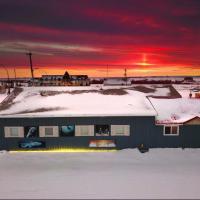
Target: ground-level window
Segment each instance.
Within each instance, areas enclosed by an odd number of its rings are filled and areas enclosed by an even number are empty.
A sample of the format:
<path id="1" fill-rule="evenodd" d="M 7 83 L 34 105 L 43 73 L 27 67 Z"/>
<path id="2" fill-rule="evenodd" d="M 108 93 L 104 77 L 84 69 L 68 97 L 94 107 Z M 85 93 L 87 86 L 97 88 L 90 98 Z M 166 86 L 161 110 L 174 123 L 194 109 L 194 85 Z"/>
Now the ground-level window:
<path id="1" fill-rule="evenodd" d="M 91 140 L 89 143 L 89 147 L 93 148 L 96 147 L 103 148 L 101 147 L 111 148 L 116 147 L 116 145 L 114 141 L 115 140 Z"/>
<path id="2" fill-rule="evenodd" d="M 24 128 L 22 127 L 4 127 L 5 138 L 6 137 L 24 137 Z"/>
<path id="3" fill-rule="evenodd" d="M 130 136 L 130 125 L 111 125 L 111 136 Z"/>
<path id="4" fill-rule="evenodd" d="M 166 136 L 169 136 L 167 135 L 172 136 L 178 136 L 179 134 L 179 126 L 177 125 L 166 125 L 165 127 L 164 125 L 164 130 L 163 134 Z"/>
<path id="5" fill-rule="evenodd" d="M 95 132 L 96 136 L 109 136 L 110 134 L 110 125 L 95 125 Z"/>
<path id="6" fill-rule="evenodd" d="M 94 136 L 94 126 L 92 125 L 79 125 L 75 126 L 75 136 Z"/>
<path id="7" fill-rule="evenodd" d="M 58 137 L 59 135 L 59 131 L 58 126 L 40 126 L 39 129 L 40 137 Z"/>
<path id="8" fill-rule="evenodd" d="M 26 126 L 25 128 L 24 126 L 25 132 L 24 136 L 25 134 L 25 138 L 34 138 L 39 137 L 39 127 L 37 126 Z"/>
<path id="9" fill-rule="evenodd" d="M 60 136 L 63 137 L 68 137 L 76 135 L 75 134 L 75 125 L 67 125 L 63 126 L 60 126 Z"/>

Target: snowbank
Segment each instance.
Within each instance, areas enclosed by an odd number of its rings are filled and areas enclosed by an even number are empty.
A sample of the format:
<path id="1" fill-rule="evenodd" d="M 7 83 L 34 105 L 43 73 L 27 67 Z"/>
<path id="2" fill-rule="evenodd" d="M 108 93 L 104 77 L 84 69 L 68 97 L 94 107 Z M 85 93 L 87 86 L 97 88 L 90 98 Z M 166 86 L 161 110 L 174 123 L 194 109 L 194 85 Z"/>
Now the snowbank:
<path id="1" fill-rule="evenodd" d="M 199 188 L 200 182 L 200 149 L 151 149 L 148 153 L 142 154 L 136 149 L 128 149 L 123 151 L 100 153 L 18 153 L 14 154 L 8 153 L 0 154 L 0 169 L 1 179 L 0 177 L 1 198 L 19 199 L 24 198 L 29 199 L 40 198 L 45 198 L 56 199 L 60 198 L 78 199 L 82 198 L 89 199 L 107 199 L 150 198 L 154 199 L 159 198 L 167 199 L 168 198 L 189 199 L 200 198 L 200 192 Z"/>

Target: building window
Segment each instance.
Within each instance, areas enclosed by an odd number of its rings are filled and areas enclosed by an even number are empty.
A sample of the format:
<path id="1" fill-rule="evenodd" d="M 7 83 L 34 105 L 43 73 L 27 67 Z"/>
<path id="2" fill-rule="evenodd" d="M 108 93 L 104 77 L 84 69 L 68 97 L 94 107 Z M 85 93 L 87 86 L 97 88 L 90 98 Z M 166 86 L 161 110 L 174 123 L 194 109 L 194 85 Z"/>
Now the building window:
<path id="1" fill-rule="evenodd" d="M 112 148 L 116 147 L 116 145 L 114 141 L 115 140 L 91 140 L 89 143 L 89 147 L 94 148 L 95 147 L 99 148 L 97 147 L 101 148 L 104 147 L 108 148 Z"/>
<path id="2" fill-rule="evenodd" d="M 175 125 L 166 125 L 168 126 L 164 126 L 164 135 L 167 136 L 178 136 L 179 134 L 179 126 Z"/>
<path id="3" fill-rule="evenodd" d="M 40 126 L 39 129 L 40 137 L 58 137 L 59 135 L 59 133 L 58 126 Z"/>
<path id="4" fill-rule="evenodd" d="M 53 136 L 53 128 L 51 127 L 46 127 L 45 130 L 45 136 Z"/>
<path id="5" fill-rule="evenodd" d="M 95 125 L 95 132 L 96 136 L 109 136 L 110 134 L 110 126 L 108 125 Z"/>
<path id="6" fill-rule="evenodd" d="M 24 128 L 22 127 L 4 127 L 5 138 L 6 137 L 24 137 Z"/>
<path id="7" fill-rule="evenodd" d="M 18 137 L 19 133 L 19 131 L 17 127 L 10 127 L 10 136 L 13 137 Z"/>
<path id="8" fill-rule="evenodd" d="M 37 126 L 26 126 L 25 129 L 25 138 L 34 138 L 39 137 L 39 133 L 38 128 Z"/>
<path id="9" fill-rule="evenodd" d="M 75 136 L 94 136 L 94 126 L 92 125 L 79 125 L 75 126 Z"/>
<path id="10" fill-rule="evenodd" d="M 75 134 L 75 126 L 73 125 L 68 125 L 64 126 L 61 126 L 60 129 L 60 136 L 63 137 L 68 137 L 76 135 Z"/>
<path id="11" fill-rule="evenodd" d="M 130 125 L 111 125 L 111 136 L 130 136 Z"/>

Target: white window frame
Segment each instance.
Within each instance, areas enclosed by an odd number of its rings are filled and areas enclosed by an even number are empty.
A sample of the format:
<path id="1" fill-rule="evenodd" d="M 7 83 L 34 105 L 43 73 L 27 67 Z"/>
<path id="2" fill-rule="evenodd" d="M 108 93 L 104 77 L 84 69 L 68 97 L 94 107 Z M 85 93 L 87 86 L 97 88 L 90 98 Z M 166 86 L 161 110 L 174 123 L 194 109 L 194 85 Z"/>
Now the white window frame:
<path id="1" fill-rule="evenodd" d="M 166 136 L 179 136 L 179 125 L 164 125 L 163 128 L 163 135 Z M 172 127 L 177 127 L 177 133 L 176 134 L 172 134 Z M 165 133 L 165 129 L 166 127 L 170 127 L 170 134 L 167 134 Z"/>
<path id="2" fill-rule="evenodd" d="M 79 136 L 78 137 L 80 136 L 83 137 L 94 136 L 94 125 L 75 125 L 75 136 Z M 88 128 L 88 134 L 86 135 L 85 133 L 85 135 L 81 133 L 81 128 Z"/>
<path id="3" fill-rule="evenodd" d="M 130 136 L 130 125 L 126 124 L 127 125 L 111 125 L 111 136 Z M 123 128 L 124 133 L 120 134 L 117 133 L 117 128 Z"/>
<path id="4" fill-rule="evenodd" d="M 39 126 L 39 137 L 59 137 L 59 127 L 57 126 Z M 47 128 L 52 128 L 53 130 L 53 135 L 46 135 L 45 130 Z"/>
<path id="5" fill-rule="evenodd" d="M 18 126 L 12 126 L 8 127 L 4 127 L 4 137 L 7 138 L 23 138 L 24 136 L 24 127 Z M 13 128 L 17 128 L 18 132 L 18 136 L 12 136 L 11 133 L 11 129 Z"/>

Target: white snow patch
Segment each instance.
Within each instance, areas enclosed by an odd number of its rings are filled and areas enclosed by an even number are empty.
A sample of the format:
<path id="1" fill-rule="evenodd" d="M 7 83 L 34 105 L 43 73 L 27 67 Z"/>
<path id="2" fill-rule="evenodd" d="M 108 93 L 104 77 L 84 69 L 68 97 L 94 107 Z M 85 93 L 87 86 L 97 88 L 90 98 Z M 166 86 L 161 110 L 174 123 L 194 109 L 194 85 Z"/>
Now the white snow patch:
<path id="1" fill-rule="evenodd" d="M 0 103 L 7 97 L 7 93 L 3 93 L 5 94 L 0 94 Z"/>
<path id="2" fill-rule="evenodd" d="M 100 90 L 100 88 L 95 86 L 96 87 L 46 87 L 24 88 L 24 91 L 17 96 L 14 100 L 14 104 L 8 109 L 0 112 L 0 115 L 3 114 L 2 116 L 12 114 L 12 118 L 14 116 L 65 116 L 113 116 L 119 115 L 124 116 L 136 115 L 153 116 L 156 114 L 150 103 L 146 98 L 145 94 L 140 92 L 127 89 L 128 94 L 122 95 L 105 95 L 97 93 L 90 92 L 78 94 L 74 94 L 64 93 L 53 96 L 48 96 L 44 97 L 40 95 L 40 91 L 62 91 L 85 90 Z M 20 112 L 27 111 L 33 111 L 39 109 L 57 108 L 58 107 L 62 108 L 58 110 L 53 110 L 41 112 L 32 112 L 23 114 L 19 114 Z M 103 87 L 107 89 L 114 88 L 116 87 Z"/>
<path id="3" fill-rule="evenodd" d="M 150 98 L 150 100 L 154 106 L 157 112 L 158 112 L 158 116 L 156 116 L 157 119 L 159 123 L 182 123 L 194 117 L 199 116 L 200 116 L 200 100 L 198 99 L 181 98 L 173 99 L 162 99 Z"/>
<path id="4" fill-rule="evenodd" d="M 59 199 L 63 198 L 68 199 L 104 199 L 127 199 L 140 198 L 157 199 L 159 198 L 166 199 L 170 198 L 175 199 L 189 199 L 200 198 L 200 192 L 199 188 L 200 182 L 200 149 L 151 149 L 148 153 L 142 154 L 136 149 L 128 149 L 115 152 L 93 153 L 23 153 L 9 154 L 11 153 L 0 154 L 0 185 L 1 191 L 0 196 L 4 199 L 27 199 L 42 198 Z"/>
<path id="5" fill-rule="evenodd" d="M 192 90 L 195 88 L 199 88 L 200 90 L 200 86 L 199 84 L 189 85 L 184 84 L 186 85 L 179 84 L 181 85 L 177 84 L 179 85 L 173 85 L 173 86 L 179 93 L 182 97 L 188 98 L 191 91 L 193 97 L 195 97 L 195 93 L 197 93 Z"/>

